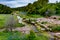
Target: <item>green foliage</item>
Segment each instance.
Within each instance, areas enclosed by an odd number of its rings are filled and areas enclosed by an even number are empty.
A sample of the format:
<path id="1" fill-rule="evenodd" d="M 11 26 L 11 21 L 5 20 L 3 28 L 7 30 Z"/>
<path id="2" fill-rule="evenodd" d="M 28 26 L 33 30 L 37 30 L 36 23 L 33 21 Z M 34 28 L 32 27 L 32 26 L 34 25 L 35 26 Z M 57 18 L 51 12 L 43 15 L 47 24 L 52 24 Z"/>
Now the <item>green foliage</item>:
<path id="1" fill-rule="evenodd" d="M 28 8 L 27 11 L 28 12 L 27 15 L 29 15 L 34 14 L 32 15 L 37 14 L 44 16 L 48 16 L 55 15 L 56 11 L 56 6 L 57 8 L 56 4 L 50 3 L 48 5 L 48 0 L 43 0 L 45 1 L 41 0 L 39 0 L 37 1 L 32 4 L 27 5 L 26 9 L 27 8 Z M 45 4 L 46 4 L 46 5 L 45 6 Z"/>
<path id="2" fill-rule="evenodd" d="M 5 5 L 0 4 L 0 14 L 11 14 L 12 11 L 11 8 L 10 8 Z"/>
<path id="3" fill-rule="evenodd" d="M 39 36 L 36 38 L 34 39 L 39 40 L 49 40 L 49 38 L 43 35 Z"/>
<path id="4" fill-rule="evenodd" d="M 60 2 L 58 3 L 56 3 L 56 7 L 57 5 L 56 10 L 56 14 L 59 15 L 60 15 Z"/>
<path id="5" fill-rule="evenodd" d="M 60 20 L 60 18 L 57 19 Z"/>
<path id="6" fill-rule="evenodd" d="M 0 40 L 26 40 L 27 37 L 28 36 L 19 32 L 0 32 Z"/>
<path id="7" fill-rule="evenodd" d="M 42 8 L 38 10 L 40 14 L 41 15 L 46 16 L 50 16 L 54 14 L 55 14 L 56 8 L 56 6 L 51 4 L 49 4 L 47 5 Z"/>
<path id="8" fill-rule="evenodd" d="M 50 0 L 38 0 L 38 2 L 42 5 L 40 6 L 45 6 L 48 2 Z"/>
<path id="9" fill-rule="evenodd" d="M 45 35 L 37 36 L 36 35 L 33 31 L 32 32 L 31 30 L 29 35 L 25 34 L 23 34 L 19 32 L 15 31 L 17 32 L 0 32 L 0 40 L 48 40 L 48 37 L 44 36 Z"/>
<path id="10" fill-rule="evenodd" d="M 10 15 L 11 14 L 0 14 L 0 28 L 4 28 L 6 20 Z"/>
<path id="11" fill-rule="evenodd" d="M 29 36 L 28 35 L 28 40 L 35 40 L 36 36 L 36 35 L 31 29 Z"/>
<path id="12" fill-rule="evenodd" d="M 13 24 L 11 23 L 13 21 L 15 26 L 13 27 L 23 27 L 25 25 L 21 23 L 19 23 L 15 20 L 18 19 L 16 17 L 15 15 L 12 17 L 15 17 L 14 20 L 11 19 L 10 19 L 11 15 L 12 14 L 0 14 L 0 28 L 3 28 L 8 27 L 8 24 Z M 12 21 L 10 22 L 10 20 L 13 20 Z"/>
<path id="13" fill-rule="evenodd" d="M 37 1 L 36 1 L 32 4 L 30 3 L 26 6 L 15 8 L 11 8 L 4 5 L 0 4 L 0 14 L 9 14 L 14 11 L 22 11 L 27 12 L 27 16 L 28 15 L 34 14 L 32 15 L 37 14 L 45 16 L 50 16 L 55 14 L 55 13 L 59 15 L 60 15 L 60 2 L 58 3 L 59 2 L 55 3 L 48 3 L 49 0 L 39 0 Z M 46 12 L 48 12 L 48 13 L 47 15 Z M 48 10 L 49 10 L 50 11 L 48 11 Z"/>
<path id="14" fill-rule="evenodd" d="M 60 31 L 60 26 L 55 26 L 51 28 L 52 30 L 52 31 L 56 32 Z"/>
<path id="15" fill-rule="evenodd" d="M 16 32 L 12 33 L 11 34 L 7 39 L 8 40 L 22 40 L 22 38 L 20 38 L 21 34 L 21 32 L 19 35 L 19 32 L 14 33 Z"/>
<path id="16" fill-rule="evenodd" d="M 21 27 L 26 26 L 24 24 L 20 23 L 16 23 L 15 27 Z"/>
<path id="17" fill-rule="evenodd" d="M 28 40 L 49 40 L 48 37 L 47 37 L 43 35 L 37 36 L 37 34 L 31 30 L 29 35 L 28 36 Z"/>

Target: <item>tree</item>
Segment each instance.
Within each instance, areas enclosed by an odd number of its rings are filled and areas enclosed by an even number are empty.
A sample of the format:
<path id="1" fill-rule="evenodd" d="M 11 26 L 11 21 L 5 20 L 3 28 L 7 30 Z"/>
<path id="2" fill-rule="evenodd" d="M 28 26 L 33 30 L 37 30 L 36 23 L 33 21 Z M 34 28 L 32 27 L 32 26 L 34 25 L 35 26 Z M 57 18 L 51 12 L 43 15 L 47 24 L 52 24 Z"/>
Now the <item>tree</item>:
<path id="1" fill-rule="evenodd" d="M 56 12 L 56 5 L 54 4 L 47 4 L 47 6 L 45 6 L 38 10 L 38 12 L 41 14 L 39 15 L 46 16 L 50 16 L 55 14 Z"/>
<path id="2" fill-rule="evenodd" d="M 60 2 L 57 2 L 56 5 L 56 14 L 60 15 Z"/>
<path id="3" fill-rule="evenodd" d="M 38 0 L 39 3 L 43 6 L 48 3 L 49 0 Z"/>
<path id="4" fill-rule="evenodd" d="M 8 7 L 5 5 L 0 4 L 0 14 L 11 14 L 12 10 L 10 7 Z"/>

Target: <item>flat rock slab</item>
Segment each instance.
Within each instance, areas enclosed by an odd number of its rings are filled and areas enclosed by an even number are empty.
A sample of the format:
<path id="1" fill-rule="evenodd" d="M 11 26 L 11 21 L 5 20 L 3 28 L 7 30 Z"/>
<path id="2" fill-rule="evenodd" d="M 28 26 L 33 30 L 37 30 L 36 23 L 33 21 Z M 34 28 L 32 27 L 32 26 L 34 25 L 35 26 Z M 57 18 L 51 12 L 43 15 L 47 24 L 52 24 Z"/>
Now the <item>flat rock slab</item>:
<path id="1" fill-rule="evenodd" d="M 47 18 L 38 18 L 37 21 L 40 22 L 47 22 L 55 24 L 60 24 L 60 20 L 53 19 Z"/>
<path id="2" fill-rule="evenodd" d="M 30 31 L 31 30 L 30 27 L 18 27 L 12 30 L 15 31 L 20 31 L 20 32 L 28 34 Z"/>

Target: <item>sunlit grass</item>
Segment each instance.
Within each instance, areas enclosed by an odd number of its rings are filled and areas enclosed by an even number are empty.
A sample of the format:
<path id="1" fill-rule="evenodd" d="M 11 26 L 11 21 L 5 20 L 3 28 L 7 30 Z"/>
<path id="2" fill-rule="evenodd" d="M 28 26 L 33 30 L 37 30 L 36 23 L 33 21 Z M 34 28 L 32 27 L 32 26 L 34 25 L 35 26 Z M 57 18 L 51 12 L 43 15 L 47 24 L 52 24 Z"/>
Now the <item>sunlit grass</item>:
<path id="1" fill-rule="evenodd" d="M 5 25 L 6 19 L 11 15 L 9 14 L 0 14 L 0 28 L 4 28 L 2 27 Z"/>
<path id="2" fill-rule="evenodd" d="M 33 15 L 25 15 L 20 13 L 20 15 L 19 13 L 20 17 L 25 18 L 43 18 L 43 16 L 36 14 L 38 15 L 34 14 L 35 15 L 31 14 Z"/>
<path id="3" fill-rule="evenodd" d="M 21 32 L 0 32 L 0 40 L 28 40 L 28 37 L 29 35 L 28 34 L 23 34 Z M 44 36 L 44 35 L 38 36 L 36 38 L 34 38 L 34 40 L 49 40 L 47 36 Z M 34 34 L 33 35 L 34 35 Z M 33 40 L 33 39 L 32 40 Z"/>

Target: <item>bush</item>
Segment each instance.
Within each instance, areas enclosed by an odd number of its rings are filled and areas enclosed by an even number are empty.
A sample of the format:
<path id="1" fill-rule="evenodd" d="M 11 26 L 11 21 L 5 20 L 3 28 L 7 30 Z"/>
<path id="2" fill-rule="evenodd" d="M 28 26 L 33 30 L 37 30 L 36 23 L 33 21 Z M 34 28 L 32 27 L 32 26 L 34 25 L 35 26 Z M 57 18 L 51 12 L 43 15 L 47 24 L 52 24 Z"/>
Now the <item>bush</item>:
<path id="1" fill-rule="evenodd" d="M 36 36 L 36 35 L 31 29 L 29 36 L 28 35 L 28 40 L 35 40 Z"/>
<path id="2" fill-rule="evenodd" d="M 0 32 L 0 40 L 27 40 L 27 35 L 23 34 L 19 32 Z"/>
<path id="3" fill-rule="evenodd" d="M 56 32 L 60 31 L 60 26 L 56 26 L 51 28 L 52 30 L 52 31 Z"/>
<path id="4" fill-rule="evenodd" d="M 57 19 L 60 20 L 60 18 Z"/>
<path id="5" fill-rule="evenodd" d="M 20 33 L 21 32 L 0 32 L 0 40 L 48 40 L 48 37 L 44 36 L 45 35 L 37 36 L 38 35 L 34 32 L 32 31 L 31 30 L 29 35 Z"/>
<path id="6" fill-rule="evenodd" d="M 47 37 L 43 35 L 38 36 L 35 32 L 31 30 L 29 35 L 28 36 L 27 40 L 49 40 L 48 37 Z M 40 33 L 39 32 L 39 34 L 40 34 Z"/>

